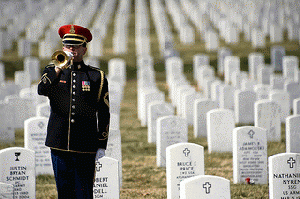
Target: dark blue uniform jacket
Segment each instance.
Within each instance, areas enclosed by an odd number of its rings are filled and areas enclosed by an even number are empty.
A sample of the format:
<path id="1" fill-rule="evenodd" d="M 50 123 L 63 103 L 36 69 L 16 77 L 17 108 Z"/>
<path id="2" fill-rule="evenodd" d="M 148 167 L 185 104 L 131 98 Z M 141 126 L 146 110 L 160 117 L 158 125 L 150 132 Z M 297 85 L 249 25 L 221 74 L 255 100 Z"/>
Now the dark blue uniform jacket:
<path id="1" fill-rule="evenodd" d="M 110 115 L 109 112 L 109 102 L 108 83 L 103 71 L 97 68 L 85 65 L 83 61 L 79 63 L 74 63 L 74 67 L 63 70 L 57 78 L 55 68 L 53 64 L 47 65 L 44 70 L 38 86 L 38 94 L 48 96 L 49 100 L 50 100 L 51 112 L 48 124 L 46 142 L 45 144 L 53 149 L 69 151 L 95 153 L 99 147 L 106 149 L 107 144 Z"/>

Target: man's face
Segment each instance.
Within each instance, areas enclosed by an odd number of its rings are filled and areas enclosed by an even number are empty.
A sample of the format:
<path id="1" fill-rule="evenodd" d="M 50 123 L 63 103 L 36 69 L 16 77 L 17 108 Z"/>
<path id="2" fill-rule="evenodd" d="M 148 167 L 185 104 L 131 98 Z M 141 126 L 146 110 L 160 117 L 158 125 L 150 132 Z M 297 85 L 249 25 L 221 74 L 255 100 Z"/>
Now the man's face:
<path id="1" fill-rule="evenodd" d="M 79 62 L 83 60 L 83 56 L 84 56 L 87 50 L 87 48 L 82 46 L 83 45 L 64 45 L 63 47 L 63 51 L 72 52 L 74 56 L 74 57 L 73 61 L 75 62 Z"/>

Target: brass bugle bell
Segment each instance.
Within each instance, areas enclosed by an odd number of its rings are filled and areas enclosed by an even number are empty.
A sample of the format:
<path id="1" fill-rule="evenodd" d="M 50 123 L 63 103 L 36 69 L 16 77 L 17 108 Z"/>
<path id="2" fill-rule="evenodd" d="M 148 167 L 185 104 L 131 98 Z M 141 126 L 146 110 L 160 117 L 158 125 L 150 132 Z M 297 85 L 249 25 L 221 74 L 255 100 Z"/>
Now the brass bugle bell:
<path id="1" fill-rule="evenodd" d="M 67 53 L 61 50 L 57 50 L 59 51 L 54 52 L 52 56 L 51 57 L 52 61 L 55 66 L 60 68 L 63 69 L 67 68 L 69 66 L 69 62 L 73 56 L 73 54 L 71 52 L 67 54 Z"/>

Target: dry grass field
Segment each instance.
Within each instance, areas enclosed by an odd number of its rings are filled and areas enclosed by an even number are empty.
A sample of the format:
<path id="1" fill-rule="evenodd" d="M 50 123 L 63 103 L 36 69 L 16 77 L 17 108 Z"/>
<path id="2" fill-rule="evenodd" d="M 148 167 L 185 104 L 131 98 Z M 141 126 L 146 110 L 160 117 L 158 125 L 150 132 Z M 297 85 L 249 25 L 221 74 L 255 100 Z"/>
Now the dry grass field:
<path id="1" fill-rule="evenodd" d="M 121 199 L 144 198 L 152 199 L 157 198 L 161 199 L 167 197 L 166 188 L 166 172 L 165 168 L 160 168 L 156 166 L 156 145 L 147 143 L 147 128 L 141 126 L 137 116 L 137 93 L 135 43 L 134 34 L 134 10 L 133 8 L 129 28 L 129 36 L 128 53 L 120 56 L 116 56 L 112 54 L 112 42 L 113 24 L 111 23 L 109 27 L 107 37 L 104 43 L 104 56 L 99 59 L 101 67 L 107 73 L 107 62 L 111 59 L 117 57 L 122 58 L 126 61 L 127 67 L 127 83 L 124 89 L 124 97 L 121 105 L 120 124 L 122 147 L 123 186 L 120 192 Z M 268 198 L 268 185 L 257 185 L 233 184 L 233 166 L 231 153 L 216 153 L 208 154 L 206 138 L 202 137 L 198 138 L 194 138 L 193 133 L 193 128 L 189 126 L 189 142 L 195 143 L 204 147 L 205 151 L 205 174 L 221 176 L 231 181 L 231 195 L 233 199 L 258 198 Z M 261 52 L 265 54 L 265 63 L 270 63 L 270 47 L 273 45 L 280 45 L 286 47 L 286 55 L 295 55 L 299 57 L 300 54 L 298 41 L 288 41 L 286 38 L 283 43 L 271 44 L 268 40 L 266 48 L 262 49 L 253 49 L 250 43 L 245 41 L 242 34 L 238 45 L 227 45 L 221 39 L 221 46 L 226 46 L 232 49 L 233 55 L 241 57 L 241 70 L 248 71 L 248 63 L 247 56 L 252 52 Z M 200 53 L 206 54 L 210 56 L 211 65 L 216 68 L 217 64 L 217 52 L 205 52 L 203 40 L 197 31 L 196 34 L 196 43 L 188 46 L 180 44 L 177 33 L 173 27 L 175 42 L 175 46 L 184 62 L 184 70 L 187 77 L 191 84 L 197 85 L 192 78 L 192 64 L 193 56 Z M 150 33 L 152 54 L 154 61 L 154 67 L 156 71 L 156 82 L 159 89 L 165 92 L 167 101 L 169 101 L 168 94 L 168 86 L 165 78 L 164 61 L 159 53 L 157 38 L 152 20 Z M 17 56 L 17 47 L 15 43 L 13 48 L 5 51 L 2 61 L 5 65 L 5 70 L 7 79 L 13 79 L 14 75 L 14 71 L 23 70 L 23 59 Z M 43 175 L 37 177 L 36 192 L 37 199 L 52 199 L 56 198 L 56 191 L 54 178 L 51 176 Z M 281 142 L 272 142 L 268 143 L 268 156 L 280 153 L 285 152 L 285 127 L 283 123 L 282 128 L 282 137 Z M 0 145 L 0 149 L 13 146 L 24 147 L 24 140 L 23 129 L 16 129 L 16 142 L 8 145 Z M 33 44 L 32 55 L 38 57 L 38 51 L 37 44 Z M 41 70 L 50 61 L 48 60 L 41 60 Z"/>

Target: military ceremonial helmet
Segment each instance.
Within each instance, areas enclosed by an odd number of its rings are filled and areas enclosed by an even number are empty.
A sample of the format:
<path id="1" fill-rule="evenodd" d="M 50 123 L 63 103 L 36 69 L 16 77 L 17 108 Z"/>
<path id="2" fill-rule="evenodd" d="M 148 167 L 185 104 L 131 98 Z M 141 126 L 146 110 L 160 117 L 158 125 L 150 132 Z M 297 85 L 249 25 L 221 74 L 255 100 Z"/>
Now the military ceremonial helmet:
<path id="1" fill-rule="evenodd" d="M 62 43 L 65 45 L 82 45 L 82 44 L 90 42 L 92 39 L 92 35 L 89 29 L 76 25 L 72 25 L 65 25 L 60 27 L 58 31 L 59 34 L 62 39 Z"/>

